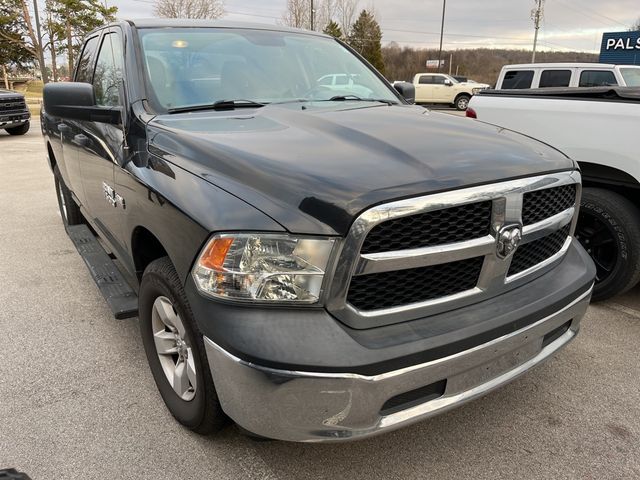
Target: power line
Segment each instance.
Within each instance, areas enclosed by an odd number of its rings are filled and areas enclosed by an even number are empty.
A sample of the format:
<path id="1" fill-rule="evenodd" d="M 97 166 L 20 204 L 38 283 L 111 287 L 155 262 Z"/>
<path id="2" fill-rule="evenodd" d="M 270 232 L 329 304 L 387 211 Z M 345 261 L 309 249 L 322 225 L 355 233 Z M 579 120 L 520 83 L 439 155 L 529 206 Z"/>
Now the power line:
<path id="1" fill-rule="evenodd" d="M 628 25 L 618 21 L 618 20 L 612 18 L 602 14 L 590 8 L 583 5 L 578 6 L 570 7 L 574 9 L 579 8 L 580 8 L 589 12 L 592 12 L 593 15 L 606 19 L 609 21 L 625 27 L 626 28 L 628 28 Z M 565 6 L 571 6 L 565 1 L 557 0 L 557 1 Z"/>
<path id="2" fill-rule="evenodd" d="M 574 11 L 584 16 L 585 17 L 598 22 L 604 25 L 611 26 L 611 22 L 616 23 L 614 24 L 623 25 L 626 29 L 628 26 L 618 21 L 606 16 L 600 14 L 592 10 L 591 11 L 595 13 L 593 14 L 588 13 L 584 10 L 587 10 L 586 7 L 577 7 L 567 3 L 561 0 L 555 0 L 558 4 L 566 8 Z M 599 18 L 605 18 L 608 21 L 604 21 Z"/>

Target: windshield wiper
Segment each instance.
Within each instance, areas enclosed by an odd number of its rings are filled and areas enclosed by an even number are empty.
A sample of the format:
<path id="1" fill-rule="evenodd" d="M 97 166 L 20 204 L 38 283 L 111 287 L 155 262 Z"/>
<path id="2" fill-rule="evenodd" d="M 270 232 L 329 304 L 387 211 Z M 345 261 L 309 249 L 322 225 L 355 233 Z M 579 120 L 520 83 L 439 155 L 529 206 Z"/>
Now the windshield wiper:
<path id="1" fill-rule="evenodd" d="M 398 104 L 399 103 L 391 100 L 381 99 L 362 98 L 356 95 L 339 95 L 331 97 L 327 100 L 318 100 L 321 101 L 355 101 L 372 102 L 383 103 L 389 105 L 389 106 Z"/>
<path id="2" fill-rule="evenodd" d="M 168 109 L 168 113 L 178 113 L 203 110 L 231 110 L 239 108 L 257 108 L 265 106 L 266 104 L 250 100 L 240 99 L 235 100 L 220 100 L 210 104 L 190 106 L 179 107 Z"/>

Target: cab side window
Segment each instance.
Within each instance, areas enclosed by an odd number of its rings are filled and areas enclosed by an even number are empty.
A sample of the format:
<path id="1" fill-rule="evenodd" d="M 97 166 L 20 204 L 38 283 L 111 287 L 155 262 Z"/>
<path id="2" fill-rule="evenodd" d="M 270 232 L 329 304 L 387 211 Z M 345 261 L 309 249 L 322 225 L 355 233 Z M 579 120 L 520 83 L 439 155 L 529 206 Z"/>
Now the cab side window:
<path id="1" fill-rule="evenodd" d="M 602 70 L 601 71 L 595 70 L 590 71 L 586 70 L 581 73 L 580 77 L 579 86 L 582 87 L 613 86 L 617 86 L 618 84 L 613 73 L 614 72 Z"/>
<path id="2" fill-rule="evenodd" d="M 419 84 L 431 84 L 435 83 L 433 80 L 433 76 L 429 75 L 422 75 L 419 80 Z"/>
<path id="3" fill-rule="evenodd" d="M 79 61 L 77 66 L 75 80 L 77 82 L 92 83 L 93 72 L 100 35 L 95 36 L 90 38 L 86 41 Z"/>
<path id="4" fill-rule="evenodd" d="M 120 99 L 120 93 L 121 83 L 123 76 L 123 60 L 124 56 L 122 46 L 122 40 L 118 33 L 113 32 L 104 35 L 95 70 L 93 81 L 96 99 L 96 104 L 100 106 L 118 106 L 121 104 Z"/>
<path id="5" fill-rule="evenodd" d="M 534 70 L 517 70 L 515 71 L 507 71 L 504 77 L 501 88 L 504 89 L 524 89 L 531 88 L 532 83 L 534 75 Z"/>
<path id="6" fill-rule="evenodd" d="M 571 78 L 571 70 L 546 70 L 541 73 L 539 84 L 539 88 L 556 87 L 569 87 Z"/>

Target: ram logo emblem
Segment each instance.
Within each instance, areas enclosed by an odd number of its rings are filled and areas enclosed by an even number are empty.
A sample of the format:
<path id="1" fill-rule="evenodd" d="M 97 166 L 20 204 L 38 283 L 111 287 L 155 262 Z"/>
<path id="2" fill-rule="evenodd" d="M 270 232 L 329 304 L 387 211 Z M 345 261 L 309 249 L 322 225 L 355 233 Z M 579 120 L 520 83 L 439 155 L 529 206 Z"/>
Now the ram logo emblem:
<path id="1" fill-rule="evenodd" d="M 497 246 L 496 250 L 497 256 L 501 259 L 506 259 L 515 252 L 521 241 L 522 237 L 522 227 L 519 225 L 509 225 L 501 228 L 497 237 Z"/>

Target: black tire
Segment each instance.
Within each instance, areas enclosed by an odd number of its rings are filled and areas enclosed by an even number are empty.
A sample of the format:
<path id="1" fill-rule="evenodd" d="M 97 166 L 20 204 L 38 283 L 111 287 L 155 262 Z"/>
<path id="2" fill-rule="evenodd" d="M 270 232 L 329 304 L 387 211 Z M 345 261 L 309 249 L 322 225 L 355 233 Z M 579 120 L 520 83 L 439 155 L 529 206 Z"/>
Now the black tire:
<path id="1" fill-rule="evenodd" d="M 19 126 L 4 129 L 11 135 L 23 135 L 27 133 L 29 131 L 30 127 L 30 123 L 28 122 L 24 124 Z"/>
<path id="2" fill-rule="evenodd" d="M 61 217 L 64 225 L 69 226 L 81 224 L 85 224 L 85 220 L 78 206 L 75 202 L 70 191 L 64 183 L 57 166 L 54 167 L 54 179 L 57 199 Z"/>
<path id="3" fill-rule="evenodd" d="M 144 271 L 139 292 L 139 313 L 141 336 L 151 371 L 159 391 L 168 409 L 178 422 L 197 433 L 205 435 L 210 434 L 220 429 L 229 421 L 222 410 L 215 389 L 205 351 L 203 336 L 193 318 L 193 314 L 176 271 L 168 257 L 164 257 L 150 263 Z M 170 384 L 160 362 L 153 337 L 152 314 L 154 302 L 161 296 L 169 298 L 185 329 L 187 342 L 190 346 L 195 365 L 197 384 L 194 398 L 186 402 L 176 393 Z"/>
<path id="4" fill-rule="evenodd" d="M 466 111 L 468 107 L 468 104 L 471 98 L 472 97 L 466 94 L 460 94 L 455 100 L 454 104 L 455 108 L 459 111 Z"/>
<path id="5" fill-rule="evenodd" d="M 576 233 L 576 237 L 594 260 L 597 270 L 596 282 L 592 299 L 597 302 L 628 291 L 640 281 L 640 212 L 636 206 L 619 194 L 599 188 L 585 188 L 583 192 L 579 217 Z"/>

